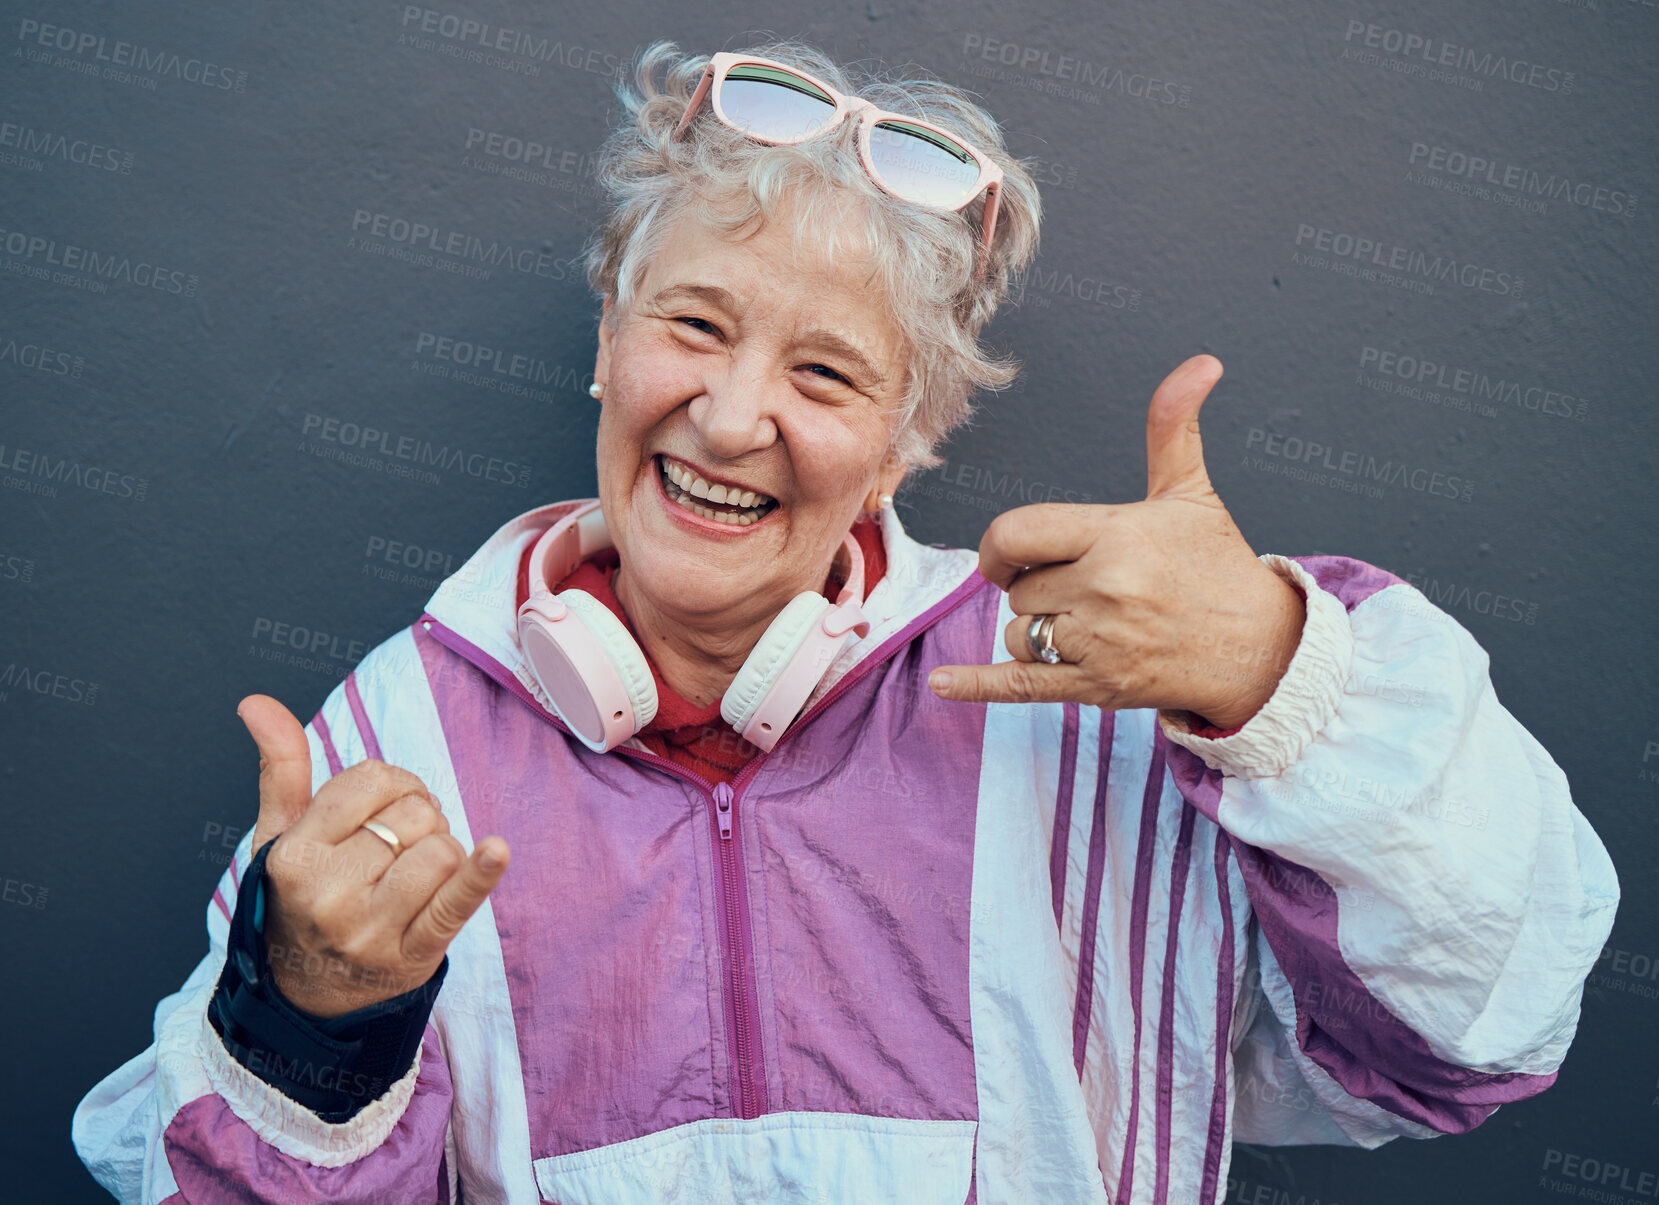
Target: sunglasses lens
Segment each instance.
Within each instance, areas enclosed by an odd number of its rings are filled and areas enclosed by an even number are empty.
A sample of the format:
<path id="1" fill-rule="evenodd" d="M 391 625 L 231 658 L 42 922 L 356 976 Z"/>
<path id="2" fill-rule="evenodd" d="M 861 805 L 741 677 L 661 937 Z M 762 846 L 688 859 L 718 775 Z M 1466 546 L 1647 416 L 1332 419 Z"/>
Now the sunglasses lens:
<path id="1" fill-rule="evenodd" d="M 834 114 L 834 100 L 801 76 L 753 64 L 739 64 L 730 68 L 722 83 L 720 97 L 722 110 L 729 120 L 750 134 L 770 141 L 783 142 L 796 141 L 822 127 Z"/>
<path id="2" fill-rule="evenodd" d="M 883 182 L 896 194 L 910 200 L 947 209 L 958 208 L 970 199 L 980 175 L 979 163 L 959 144 L 933 131 L 901 121 L 889 120 L 877 123 L 870 133 L 870 156 Z"/>

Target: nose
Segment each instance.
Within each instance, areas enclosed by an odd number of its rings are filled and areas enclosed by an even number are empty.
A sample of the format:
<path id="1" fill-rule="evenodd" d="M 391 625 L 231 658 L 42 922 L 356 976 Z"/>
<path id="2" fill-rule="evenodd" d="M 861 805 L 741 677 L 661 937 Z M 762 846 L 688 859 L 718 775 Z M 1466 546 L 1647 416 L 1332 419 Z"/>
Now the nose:
<path id="1" fill-rule="evenodd" d="M 768 380 L 762 365 L 745 363 L 739 356 L 723 374 L 710 374 L 704 385 L 704 392 L 689 405 L 689 416 L 704 444 L 711 453 L 724 459 L 735 460 L 748 453 L 768 447 L 778 439 L 776 415 L 782 389 L 787 388 L 787 382 Z"/>

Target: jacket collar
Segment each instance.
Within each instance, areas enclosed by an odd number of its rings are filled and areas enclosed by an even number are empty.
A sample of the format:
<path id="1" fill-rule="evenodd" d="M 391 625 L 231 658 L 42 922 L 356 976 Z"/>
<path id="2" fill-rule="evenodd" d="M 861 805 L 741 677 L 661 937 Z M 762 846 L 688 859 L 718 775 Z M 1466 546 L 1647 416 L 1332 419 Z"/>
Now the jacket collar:
<path id="1" fill-rule="evenodd" d="M 425 607 L 426 616 L 442 624 L 511 674 L 545 710 L 552 710 L 524 656 L 517 637 L 516 587 L 518 567 L 525 549 L 558 519 L 588 499 L 573 499 L 536 507 L 506 522 L 453 574 L 442 582 Z M 908 537 L 893 507 L 881 512 L 881 532 L 888 563 L 885 574 L 865 600 L 864 611 L 871 624 L 868 634 L 846 646 L 805 703 L 808 709 L 857 666 L 880 651 L 889 656 L 896 648 L 885 648 L 894 637 L 912 625 L 928 623 L 936 608 L 977 575 L 978 557 L 972 550 L 927 546 Z"/>

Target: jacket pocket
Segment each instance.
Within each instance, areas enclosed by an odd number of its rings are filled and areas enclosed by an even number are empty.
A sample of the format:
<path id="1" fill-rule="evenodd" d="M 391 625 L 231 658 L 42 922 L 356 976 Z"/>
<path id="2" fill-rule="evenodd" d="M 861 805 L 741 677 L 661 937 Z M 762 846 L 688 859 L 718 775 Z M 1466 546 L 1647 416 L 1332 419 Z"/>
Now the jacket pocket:
<path id="1" fill-rule="evenodd" d="M 536 1160 L 533 1165 L 541 1197 L 555 1205 L 655 1205 L 666 1202 L 732 1202 L 742 1205 L 962 1205 L 969 1192 L 977 1121 L 872 1117 L 845 1113 L 798 1112 L 767 1114 L 751 1120 L 717 1118 L 688 1123 L 642 1137 L 586 1151 Z"/>

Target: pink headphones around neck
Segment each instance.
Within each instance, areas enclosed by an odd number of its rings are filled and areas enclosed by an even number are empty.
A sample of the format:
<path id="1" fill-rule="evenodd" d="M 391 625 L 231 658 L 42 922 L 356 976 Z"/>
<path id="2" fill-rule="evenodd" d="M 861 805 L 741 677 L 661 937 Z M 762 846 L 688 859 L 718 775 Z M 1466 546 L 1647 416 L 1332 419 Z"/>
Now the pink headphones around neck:
<path id="1" fill-rule="evenodd" d="M 602 603 L 581 589 L 554 590 L 587 556 L 613 545 L 597 500 L 585 500 L 553 525 L 536 541 L 529 562 L 529 595 L 518 611 L 519 640 L 533 671 L 558 716 L 589 749 L 604 753 L 634 736 L 656 716 L 658 700 L 650 665 L 623 623 Z M 765 751 L 771 750 L 853 634 L 862 639 L 871 627 L 862 610 L 864 567 L 858 540 L 849 532 L 843 543 L 852 564 L 848 577 L 834 604 L 815 590 L 796 595 L 773 620 L 722 697 L 721 715 L 742 737 Z"/>

